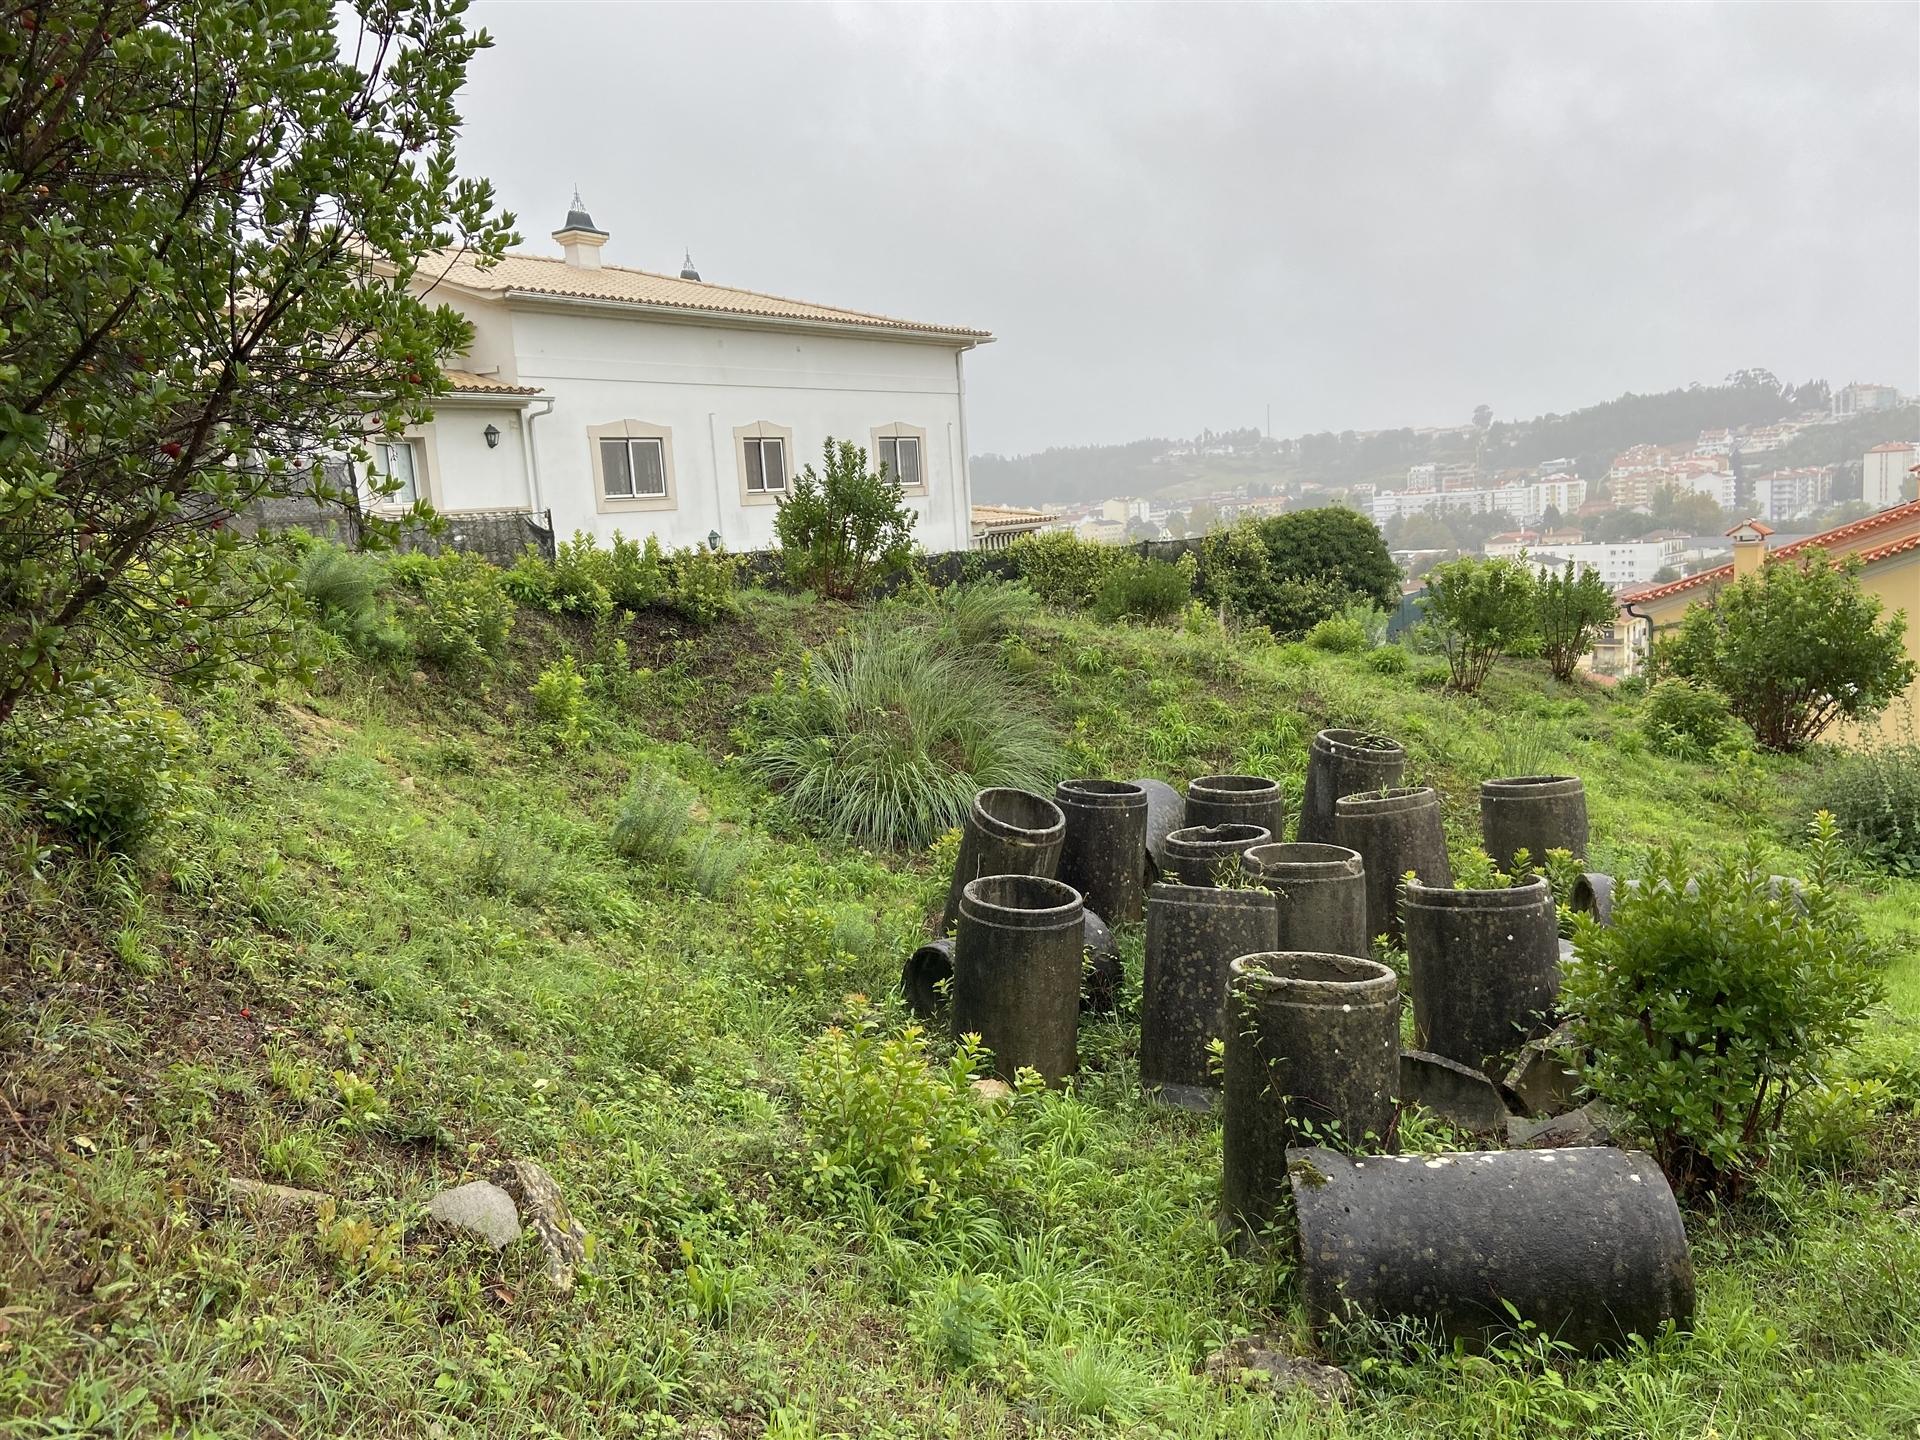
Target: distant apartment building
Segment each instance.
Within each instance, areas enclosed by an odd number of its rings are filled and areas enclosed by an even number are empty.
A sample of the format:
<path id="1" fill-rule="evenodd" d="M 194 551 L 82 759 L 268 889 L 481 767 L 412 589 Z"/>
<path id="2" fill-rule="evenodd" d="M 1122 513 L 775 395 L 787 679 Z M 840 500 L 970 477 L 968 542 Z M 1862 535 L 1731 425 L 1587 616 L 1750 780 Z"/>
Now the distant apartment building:
<path id="1" fill-rule="evenodd" d="M 1837 417 L 1896 408 L 1902 403 L 1902 396 L 1894 386 L 1855 383 L 1844 387 L 1832 395 L 1832 414 Z"/>
<path id="2" fill-rule="evenodd" d="M 1103 520 L 1119 524 L 1123 529 L 1129 520 L 1146 521 L 1150 519 L 1150 506 L 1148 500 L 1130 497 L 1117 497 L 1102 501 L 1098 512 Z"/>
<path id="3" fill-rule="evenodd" d="M 1686 457 L 1686 452 L 1668 447 L 1638 443 L 1615 456 L 1608 470 L 1608 480 L 1616 484 L 1637 476 L 1670 471 Z"/>
<path id="4" fill-rule="evenodd" d="M 1699 455 L 1729 455 L 1733 449 L 1735 438 L 1731 430 L 1725 429 L 1708 429 L 1700 432 L 1693 453 Z"/>
<path id="5" fill-rule="evenodd" d="M 1516 557 L 1538 551 L 1549 550 L 1558 551 L 1568 546 L 1576 546 L 1582 543 L 1582 532 L 1577 529 L 1558 528 L 1542 531 L 1522 530 L 1503 532 L 1490 537 L 1482 549 L 1488 557 Z"/>
<path id="6" fill-rule="evenodd" d="M 1832 492 L 1833 472 L 1832 467 L 1801 467 L 1772 473 L 1752 479 L 1751 504 L 1761 519 L 1776 523 L 1810 516 L 1825 505 Z"/>
<path id="7" fill-rule="evenodd" d="M 1388 520 L 1418 514 L 1505 514 L 1524 527 L 1538 522 L 1550 506 L 1565 515 L 1585 502 L 1587 486 L 1583 480 L 1562 477 L 1556 480 L 1472 490 L 1387 492 L 1374 495 L 1370 510 L 1376 523 L 1384 525 Z"/>
<path id="8" fill-rule="evenodd" d="M 1646 584 L 1663 568 L 1679 566 L 1686 543 L 1677 535 L 1628 542 L 1563 544 L 1528 553 L 1528 560 L 1539 573 L 1561 571 L 1570 560 L 1579 571 L 1592 570 L 1610 587 Z"/>
<path id="9" fill-rule="evenodd" d="M 1570 458 L 1559 458 L 1540 462 L 1534 471 L 1538 478 L 1544 479 L 1573 474 L 1577 468 L 1577 462 Z"/>
<path id="10" fill-rule="evenodd" d="M 1920 462 L 1920 446 L 1905 442 L 1888 442 L 1871 448 L 1863 457 L 1862 476 L 1862 499 L 1876 511 L 1901 503 L 1904 497 L 1911 467 Z"/>

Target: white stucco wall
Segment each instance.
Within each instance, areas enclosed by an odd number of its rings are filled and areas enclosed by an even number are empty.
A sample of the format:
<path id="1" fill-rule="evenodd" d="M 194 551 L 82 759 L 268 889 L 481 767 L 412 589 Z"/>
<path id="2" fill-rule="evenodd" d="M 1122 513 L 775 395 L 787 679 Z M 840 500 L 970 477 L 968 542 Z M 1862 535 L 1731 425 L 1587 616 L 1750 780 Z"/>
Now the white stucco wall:
<path id="1" fill-rule="evenodd" d="M 522 448 L 522 414 L 518 409 L 483 405 L 464 400 L 439 403 L 432 424 L 419 432 L 431 439 L 429 487 L 434 506 L 445 514 L 465 511 L 529 508 L 529 497 Z M 488 449 L 484 431 L 490 424 L 500 431 L 499 446 Z"/>
<path id="2" fill-rule="evenodd" d="M 744 500 L 734 431 L 761 421 L 792 431 L 790 470 L 818 463 L 828 435 L 872 449 L 874 429 L 898 423 L 924 430 L 925 494 L 907 497 L 918 515 L 915 538 L 928 552 L 966 549 L 970 536 L 958 350 L 948 345 L 632 318 L 612 309 L 586 313 L 516 306 L 510 311 L 512 358 L 498 353 L 506 341 L 493 317 L 480 318 L 471 363 L 553 397 L 552 412 L 531 420 L 542 505 L 552 510 L 557 533 L 656 535 L 668 546 L 702 545 L 714 531 L 735 551 L 769 547 L 777 507 L 771 499 Z M 506 435 L 497 451 L 485 452 L 479 410 L 444 408 L 434 423 L 441 449 L 439 505 L 450 510 L 525 503 L 518 433 L 490 414 Z M 589 429 L 629 421 L 670 431 L 673 493 L 671 507 L 614 509 L 598 502 Z M 510 485 L 500 467 L 515 467 Z"/>

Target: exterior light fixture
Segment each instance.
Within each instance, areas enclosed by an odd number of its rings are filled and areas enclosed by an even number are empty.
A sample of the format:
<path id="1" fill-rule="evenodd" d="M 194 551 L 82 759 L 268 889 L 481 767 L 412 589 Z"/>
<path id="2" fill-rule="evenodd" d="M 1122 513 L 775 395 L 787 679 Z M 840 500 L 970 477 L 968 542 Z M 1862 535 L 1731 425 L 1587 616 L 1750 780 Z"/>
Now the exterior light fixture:
<path id="1" fill-rule="evenodd" d="M 484 438 L 489 449 L 497 448 L 502 434 L 495 425 L 488 423 L 483 432 Z"/>
<path id="2" fill-rule="evenodd" d="M 711 552 L 717 552 L 723 539 L 717 530 L 709 531 L 707 539 L 708 547 Z"/>

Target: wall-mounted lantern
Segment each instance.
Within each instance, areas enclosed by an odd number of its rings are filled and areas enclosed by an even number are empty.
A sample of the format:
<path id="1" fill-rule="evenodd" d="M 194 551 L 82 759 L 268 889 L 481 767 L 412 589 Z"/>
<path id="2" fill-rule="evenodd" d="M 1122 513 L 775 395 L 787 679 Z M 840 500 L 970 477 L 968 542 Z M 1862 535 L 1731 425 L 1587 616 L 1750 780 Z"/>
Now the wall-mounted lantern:
<path id="1" fill-rule="evenodd" d="M 489 423 L 482 432 L 488 448 L 492 449 L 497 447 L 501 437 L 501 433 L 495 425 Z"/>
<path id="2" fill-rule="evenodd" d="M 710 552 L 717 552 L 722 542 L 722 538 L 718 531 L 715 530 L 708 533 L 707 541 Z"/>

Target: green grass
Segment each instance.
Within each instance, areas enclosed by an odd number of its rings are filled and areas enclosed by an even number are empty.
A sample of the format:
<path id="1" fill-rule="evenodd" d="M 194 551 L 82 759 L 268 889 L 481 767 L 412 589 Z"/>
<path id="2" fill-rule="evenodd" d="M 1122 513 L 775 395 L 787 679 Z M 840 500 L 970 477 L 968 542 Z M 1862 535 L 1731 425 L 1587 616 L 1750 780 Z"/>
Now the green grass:
<path id="1" fill-rule="evenodd" d="M 1348 1413 L 1210 1387 L 1192 1367 L 1228 1334 L 1304 1330 L 1285 1267 L 1229 1259 L 1214 1238 L 1218 1126 L 1137 1103 L 1133 1007 L 1084 1027 L 1078 1092 L 1018 1099 L 995 1126 L 995 1202 L 957 1204 L 937 1224 L 810 1191 L 802 1058 L 854 991 L 881 999 L 943 892 L 942 850 L 877 853 L 803 829 L 735 755 L 751 703 L 847 613 L 755 596 L 745 618 L 699 639 L 632 634 L 651 677 L 630 710 L 598 702 L 582 749 L 556 755 L 524 697 L 566 633 L 523 614 L 511 669 L 474 694 L 336 667 L 309 692 L 221 696 L 199 713 L 200 771 L 191 811 L 143 867 L 9 863 L 0 911 L 0 1435 L 959 1435 L 1832 1437 L 1912 1436 L 1920 1419 L 1920 1227 L 1894 1216 L 1920 1185 L 1913 1089 L 1842 1165 L 1774 1176 L 1740 1207 L 1691 1218 L 1702 1306 L 1695 1335 L 1614 1361 L 1379 1354 L 1352 1364 L 1361 1395 Z M 1630 704 L 1505 665 L 1473 701 L 1302 646 L 1250 648 L 1217 631 L 1114 628 L 1052 613 L 1028 618 L 1002 650 L 1030 671 L 1029 711 L 1064 737 L 1056 774 L 1275 773 L 1298 795 L 1306 740 L 1327 723 L 1382 728 L 1407 743 L 1414 779 L 1440 786 L 1457 847 L 1475 836 L 1475 783 L 1518 758 L 1587 777 L 1599 863 L 1618 868 L 1672 835 L 1718 850 L 1759 832 L 1792 871 L 1801 798 L 1821 759 L 1764 760 L 1723 772 L 1645 748 Z M 571 1299 L 546 1291 L 531 1246 L 494 1254 L 435 1234 L 419 1221 L 428 1195 L 522 1155 L 549 1167 L 594 1238 L 594 1266 Z M 1920 883 L 1881 881 L 1859 891 L 1865 924 L 1896 958 L 1862 1063 L 1920 1085 Z M 729 881 L 695 861 L 636 867 L 614 849 L 620 798 L 638 769 L 683 786 L 701 839 L 748 849 Z M 228 1175 L 313 1187 L 337 1198 L 332 1217 L 240 1207 L 225 1199 Z M 24 856 L 19 825 L 0 821 L 8 857 Z M 1138 931 L 1122 936 L 1137 997 Z"/>

